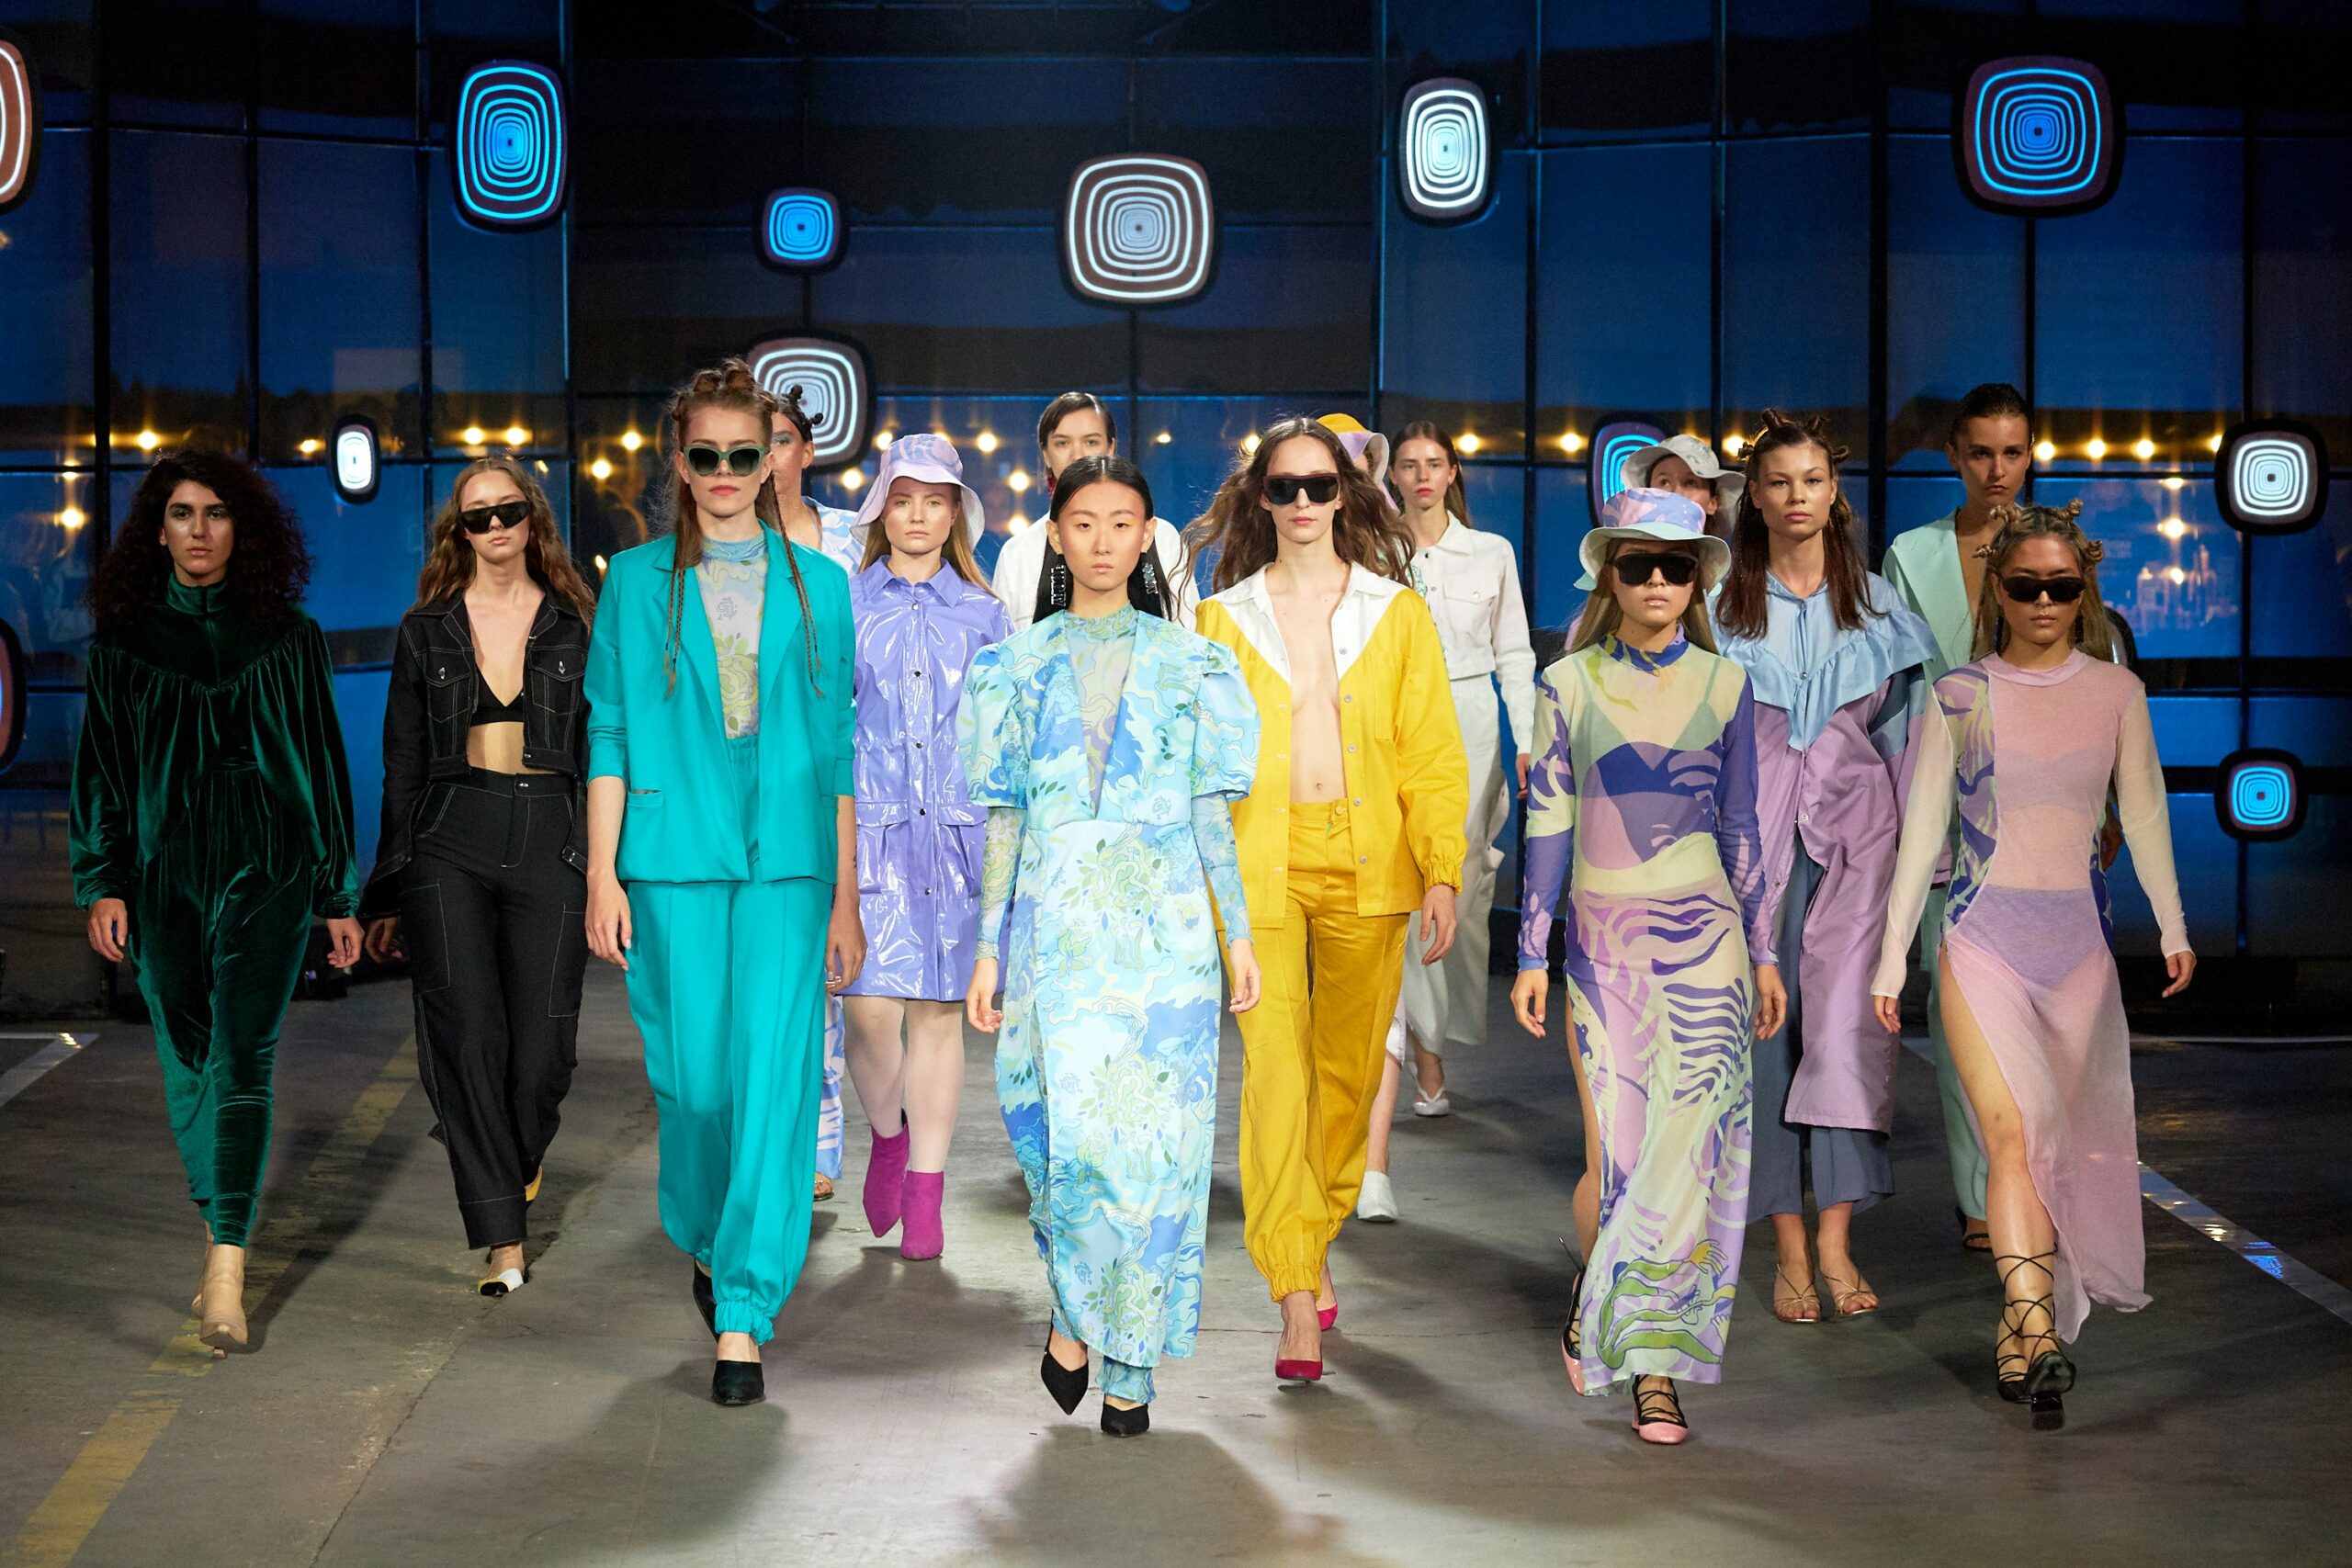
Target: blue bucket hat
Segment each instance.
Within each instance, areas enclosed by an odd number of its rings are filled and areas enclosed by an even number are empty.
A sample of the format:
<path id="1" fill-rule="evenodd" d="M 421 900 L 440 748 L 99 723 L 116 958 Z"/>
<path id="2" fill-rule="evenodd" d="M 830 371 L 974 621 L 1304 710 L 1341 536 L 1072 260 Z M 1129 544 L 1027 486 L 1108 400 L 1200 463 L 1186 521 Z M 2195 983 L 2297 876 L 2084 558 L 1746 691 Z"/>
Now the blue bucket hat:
<path id="1" fill-rule="evenodd" d="M 1603 504 L 1599 524 L 1583 536 L 1578 553 L 1585 571 L 1576 586 L 1586 592 L 1596 590 L 1612 542 L 1621 539 L 1646 540 L 1693 547 L 1700 561 L 1699 592 L 1708 592 L 1726 575 L 1731 559 L 1727 542 L 1704 533 L 1705 514 L 1697 504 L 1678 492 L 1659 489 L 1637 488 L 1621 491 Z"/>

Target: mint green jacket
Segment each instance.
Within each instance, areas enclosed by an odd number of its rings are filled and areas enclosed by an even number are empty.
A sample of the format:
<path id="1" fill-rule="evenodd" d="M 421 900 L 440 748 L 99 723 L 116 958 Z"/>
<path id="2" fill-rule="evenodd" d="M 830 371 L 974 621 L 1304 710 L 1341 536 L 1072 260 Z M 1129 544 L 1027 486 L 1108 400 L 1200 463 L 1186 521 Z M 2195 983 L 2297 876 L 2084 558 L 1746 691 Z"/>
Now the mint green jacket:
<path id="1" fill-rule="evenodd" d="M 587 667 L 589 777 L 620 776 L 628 789 L 616 865 L 620 881 L 674 883 L 837 878 L 836 797 L 854 795 L 853 634 L 847 575 L 837 564 L 770 531 L 758 666 L 757 811 L 747 819 L 723 729 L 716 651 L 696 582 L 682 584 L 674 689 L 664 667 L 673 539 L 660 538 L 613 556 L 597 606 Z M 804 622 L 789 561 L 797 565 L 810 613 Z M 805 627 L 814 624 L 814 661 Z"/>

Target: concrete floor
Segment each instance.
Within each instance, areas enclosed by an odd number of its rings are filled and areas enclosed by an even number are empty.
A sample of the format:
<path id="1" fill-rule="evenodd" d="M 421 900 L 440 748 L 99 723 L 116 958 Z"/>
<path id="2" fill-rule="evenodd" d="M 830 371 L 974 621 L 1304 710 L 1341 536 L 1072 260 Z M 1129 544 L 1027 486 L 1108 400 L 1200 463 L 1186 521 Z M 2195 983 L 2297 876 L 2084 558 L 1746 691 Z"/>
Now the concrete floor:
<path id="1" fill-rule="evenodd" d="M 2037 1435 L 1989 1393 L 1990 1270 L 1955 1247 L 1928 1071 L 1905 1056 L 1894 1198 L 1857 1227 L 1884 1311 L 1860 1321 L 1790 1328 L 1769 1316 L 1770 1230 L 1754 1232 L 1724 1385 L 1689 1393 L 1697 1440 L 1676 1451 L 1638 1446 L 1623 1404 L 1568 1393 L 1555 1342 L 1571 1269 L 1561 1242 L 1579 1146 L 1566 1058 L 1498 1022 L 1492 1046 L 1454 1061 L 1454 1117 L 1396 1129 L 1402 1224 L 1350 1228 L 1335 1257 L 1344 1311 L 1322 1387 L 1283 1390 L 1270 1377 L 1276 1318 L 1242 1251 L 1231 1139 L 1240 1063 L 1231 1039 L 1201 1353 L 1164 1369 L 1151 1438 L 1120 1444 L 1095 1433 L 1095 1401 L 1064 1419 L 1035 1380 L 1045 1296 L 981 1043 L 972 1044 L 943 1261 L 911 1266 L 865 1233 L 855 1198 L 866 1135 L 854 1112 L 842 1198 L 819 1209 L 809 1266 L 768 1355 L 769 1404 L 730 1413 L 707 1403 L 708 1344 L 654 1214 L 653 1117 L 616 976 L 593 977 L 580 1073 L 536 1215 L 534 1282 L 504 1303 L 480 1300 L 406 1049 L 408 988 L 390 981 L 296 1008 L 280 1056 L 278 1131 L 258 1268 L 283 1268 L 256 1321 L 260 1353 L 213 1363 L 179 1336 L 201 1246 L 165 1132 L 147 1031 L 120 1021 L 0 1111 L 0 1563 L 138 1564 L 1256 1562 L 1312 1563 L 2346 1562 L 2342 1398 L 2352 1372 L 2352 1327 L 2166 1214 L 2147 1207 L 2152 1311 L 2093 1316 L 2064 1432 Z M 2183 1045 L 2139 1054 L 2145 1161 L 2225 1214 L 2347 1280 L 2346 1111 L 2352 1050 L 2256 1054 Z M 0 1070 L 38 1045 L 2 1039 Z"/>

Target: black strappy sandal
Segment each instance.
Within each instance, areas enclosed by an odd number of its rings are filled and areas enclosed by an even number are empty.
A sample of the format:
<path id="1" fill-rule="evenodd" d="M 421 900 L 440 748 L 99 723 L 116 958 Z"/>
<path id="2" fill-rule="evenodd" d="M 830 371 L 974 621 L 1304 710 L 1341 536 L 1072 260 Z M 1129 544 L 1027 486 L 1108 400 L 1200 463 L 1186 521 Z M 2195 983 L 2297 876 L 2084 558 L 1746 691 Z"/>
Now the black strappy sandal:
<path id="1" fill-rule="evenodd" d="M 1661 1446 L 1672 1446 L 1685 1441 L 1690 1432 L 1671 1379 L 1655 1374 L 1636 1377 L 1634 1386 L 1634 1408 L 1633 1426 L 1634 1432 L 1645 1442 Z"/>
<path id="2" fill-rule="evenodd" d="M 2027 1269 L 2038 1270 L 2054 1292 L 2054 1278 L 2050 1268 L 2055 1250 L 2034 1255 L 1997 1255 L 1995 1259 L 2005 1297 L 1995 1356 L 1997 1391 L 2005 1401 L 2028 1404 L 2034 1430 L 2062 1429 L 2064 1418 L 2063 1396 L 2074 1384 L 2076 1369 L 2058 1347 L 2054 1328 L 2054 1293 L 2012 1298 L 2007 1295 L 2011 1280 Z M 2031 1357 L 2022 1348 L 2030 1340 L 2042 1340 L 2051 1347 Z M 2037 1310 L 2052 1326 L 2036 1331 L 2029 1326 Z M 2004 1343 L 2016 1343 L 2018 1350 L 2004 1352 L 1998 1348 Z"/>
<path id="3" fill-rule="evenodd" d="M 1963 1209 L 1956 1204 L 1953 1211 L 1960 1231 L 1960 1246 L 1962 1250 L 1976 1253 L 1989 1254 L 1993 1249 L 1989 1231 L 1971 1234 L 1969 1227 L 1973 1221 Z"/>

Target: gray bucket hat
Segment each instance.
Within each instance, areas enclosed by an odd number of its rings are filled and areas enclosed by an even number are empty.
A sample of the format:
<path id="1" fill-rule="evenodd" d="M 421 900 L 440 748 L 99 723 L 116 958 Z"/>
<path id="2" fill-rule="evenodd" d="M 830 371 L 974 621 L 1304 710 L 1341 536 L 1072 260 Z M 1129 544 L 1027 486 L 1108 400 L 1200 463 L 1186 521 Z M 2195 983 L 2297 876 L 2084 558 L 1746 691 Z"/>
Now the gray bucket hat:
<path id="1" fill-rule="evenodd" d="M 1709 445 L 1687 434 L 1674 434 L 1626 456 L 1620 467 L 1620 481 L 1628 489 L 1651 487 L 1651 472 L 1667 455 L 1680 457 L 1699 479 L 1710 482 L 1715 490 L 1721 509 L 1735 509 L 1747 482 L 1743 470 L 1724 466 Z"/>

